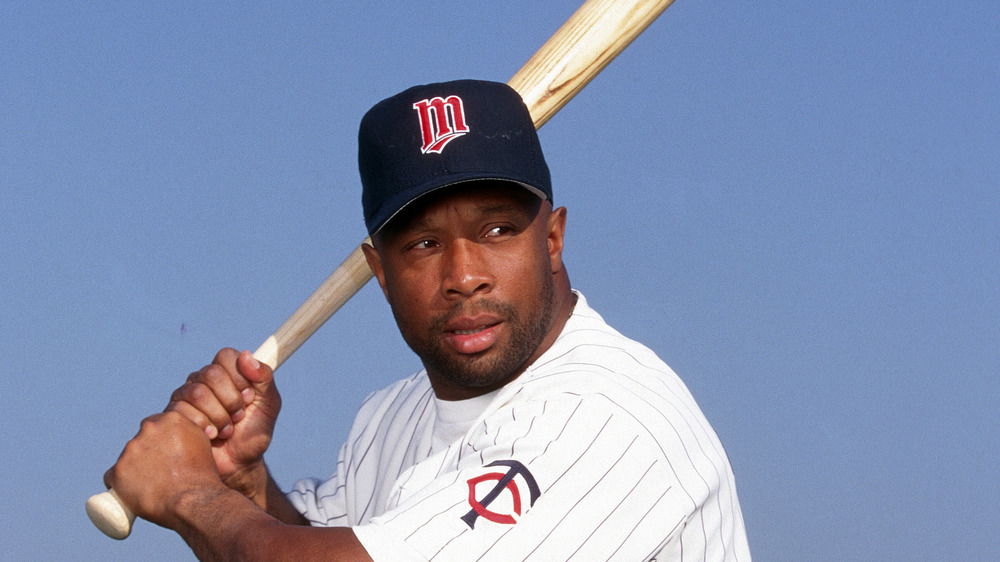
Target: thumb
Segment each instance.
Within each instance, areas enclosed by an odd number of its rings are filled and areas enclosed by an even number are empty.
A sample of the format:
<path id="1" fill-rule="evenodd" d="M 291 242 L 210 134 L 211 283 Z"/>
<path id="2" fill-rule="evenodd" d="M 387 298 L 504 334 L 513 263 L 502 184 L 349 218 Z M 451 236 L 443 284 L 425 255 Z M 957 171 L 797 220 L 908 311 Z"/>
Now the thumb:
<path id="1" fill-rule="evenodd" d="M 271 389 L 273 381 L 273 371 L 271 367 L 255 358 L 249 351 L 243 350 L 237 361 L 237 365 L 240 372 L 253 386 L 255 393 L 259 395 L 265 394 Z"/>

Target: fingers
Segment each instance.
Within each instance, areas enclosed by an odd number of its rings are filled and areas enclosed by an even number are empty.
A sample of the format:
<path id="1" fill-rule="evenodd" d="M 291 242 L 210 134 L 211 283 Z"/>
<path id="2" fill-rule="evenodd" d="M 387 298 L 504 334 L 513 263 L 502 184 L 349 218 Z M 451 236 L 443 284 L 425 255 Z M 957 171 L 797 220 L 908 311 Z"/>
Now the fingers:
<path id="1" fill-rule="evenodd" d="M 179 413 L 201 428 L 209 439 L 228 439 L 234 433 L 234 424 L 238 423 L 243 416 L 243 411 L 241 410 L 230 416 L 223 410 L 214 407 L 212 416 L 205 414 L 205 403 L 201 405 L 202 409 L 198 409 L 188 401 L 177 401 L 171 403 L 165 411 Z"/>
<path id="2" fill-rule="evenodd" d="M 126 445 L 114 466 L 104 474 L 105 485 L 114 490 L 122 502 L 136 515 L 169 528 L 174 528 L 176 502 L 182 492 L 206 486 L 215 487 L 223 486 L 213 456 L 209 441 L 192 422 L 179 412 L 166 412 L 148 417 L 142 421 L 138 432 Z"/>
<path id="3" fill-rule="evenodd" d="M 238 355 L 237 366 L 240 372 L 253 386 L 252 390 L 259 394 L 263 394 L 270 386 L 273 380 L 273 370 L 267 365 L 259 361 L 248 351 L 244 351 Z"/>
<path id="4" fill-rule="evenodd" d="M 232 435 L 234 424 L 239 422 L 245 415 L 245 407 L 253 401 L 254 391 L 249 380 L 241 374 L 236 364 L 239 355 L 234 349 L 224 349 L 218 353 L 213 363 L 190 375 L 185 383 L 174 391 L 166 410 L 178 412 L 200 427 L 210 439 L 226 439 Z"/>

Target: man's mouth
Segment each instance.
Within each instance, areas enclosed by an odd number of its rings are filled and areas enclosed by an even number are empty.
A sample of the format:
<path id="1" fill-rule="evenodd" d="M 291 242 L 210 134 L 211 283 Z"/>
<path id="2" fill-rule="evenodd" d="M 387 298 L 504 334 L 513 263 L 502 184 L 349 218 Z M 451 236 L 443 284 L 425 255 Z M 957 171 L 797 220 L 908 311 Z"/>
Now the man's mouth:
<path id="1" fill-rule="evenodd" d="M 455 334 L 462 336 L 472 335 L 477 333 L 487 328 L 485 326 L 480 328 L 464 330 L 455 330 L 451 332 Z"/>
<path id="2" fill-rule="evenodd" d="M 449 345 L 457 352 L 463 354 L 475 354 L 485 351 L 494 345 L 498 339 L 502 322 L 494 317 L 489 318 L 468 318 L 454 321 L 447 326 L 444 332 Z"/>

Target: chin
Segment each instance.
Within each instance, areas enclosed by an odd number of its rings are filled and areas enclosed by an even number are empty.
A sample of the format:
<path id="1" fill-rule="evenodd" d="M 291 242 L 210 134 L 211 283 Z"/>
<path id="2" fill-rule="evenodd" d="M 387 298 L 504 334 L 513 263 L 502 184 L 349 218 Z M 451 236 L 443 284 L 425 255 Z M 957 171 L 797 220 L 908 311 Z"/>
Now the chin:
<path id="1" fill-rule="evenodd" d="M 509 357 L 494 357 L 482 356 L 460 360 L 450 360 L 425 362 L 429 372 L 433 371 L 440 378 L 462 387 L 473 389 L 479 389 L 499 386 L 515 378 L 519 373 L 523 361 L 516 360 L 512 361 Z"/>

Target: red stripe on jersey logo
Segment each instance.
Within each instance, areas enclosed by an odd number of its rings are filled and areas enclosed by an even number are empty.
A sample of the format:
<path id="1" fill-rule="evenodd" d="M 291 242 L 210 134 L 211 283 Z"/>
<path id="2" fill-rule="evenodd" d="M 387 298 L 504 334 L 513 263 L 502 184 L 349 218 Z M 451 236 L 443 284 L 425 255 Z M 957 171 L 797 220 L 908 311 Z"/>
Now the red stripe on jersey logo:
<path id="1" fill-rule="evenodd" d="M 518 521 L 514 516 L 520 516 L 522 512 L 522 498 L 519 482 L 527 487 L 529 495 L 529 506 L 533 505 L 540 495 L 540 490 L 532 475 L 525 466 L 515 460 L 502 460 L 491 463 L 486 467 L 501 466 L 506 466 L 510 468 L 506 473 L 490 472 L 468 480 L 469 492 L 468 501 L 472 509 L 466 514 L 460 518 L 473 528 L 477 519 L 481 517 L 493 522 L 503 524 L 514 524 Z M 511 513 L 501 513 L 488 509 L 505 491 L 509 494 L 509 501 L 505 504 Z M 478 499 L 477 486 L 486 481 L 496 481 L 495 485 L 482 499 Z"/>
<path id="2" fill-rule="evenodd" d="M 460 97 L 453 95 L 446 98 L 437 97 L 420 101 L 413 104 L 413 108 L 417 111 L 422 137 L 422 143 L 421 152 L 425 154 L 432 153 L 440 153 L 448 143 L 470 131 L 465 119 L 464 104 Z"/>

